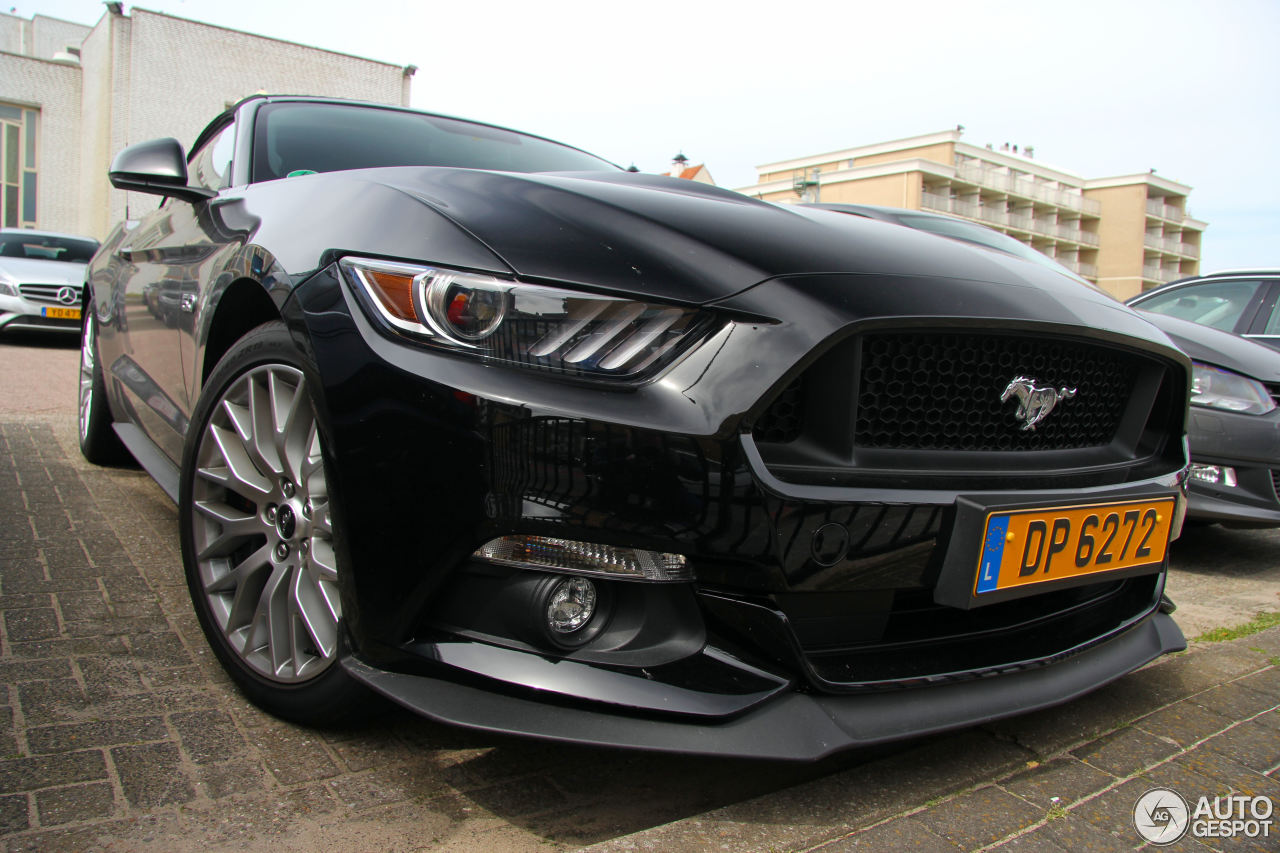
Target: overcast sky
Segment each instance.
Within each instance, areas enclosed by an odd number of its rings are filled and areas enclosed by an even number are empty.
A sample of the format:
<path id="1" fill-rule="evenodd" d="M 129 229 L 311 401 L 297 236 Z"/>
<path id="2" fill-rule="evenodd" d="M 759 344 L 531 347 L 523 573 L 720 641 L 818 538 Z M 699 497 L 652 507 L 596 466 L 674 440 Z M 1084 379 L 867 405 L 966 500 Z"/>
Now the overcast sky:
<path id="1" fill-rule="evenodd" d="M 417 68 L 412 106 L 537 132 L 646 171 L 666 171 L 677 151 L 706 164 L 719 185 L 735 188 L 752 184 L 758 164 L 963 126 L 966 142 L 1033 145 L 1038 160 L 1088 178 L 1156 171 L 1191 187 L 1191 214 L 1208 222 L 1201 269 L 1280 266 L 1280 170 L 1272 157 L 1280 137 L 1280 0 L 1074 0 L 1070 2 L 954 0 L 727 2 L 716 0 L 647 4 L 568 0 L 436 2 L 432 0 L 149 0 L 138 7 Z M 5 10 L 24 17 L 41 14 L 92 25 L 105 10 L 97 0 L 0 0 Z"/>

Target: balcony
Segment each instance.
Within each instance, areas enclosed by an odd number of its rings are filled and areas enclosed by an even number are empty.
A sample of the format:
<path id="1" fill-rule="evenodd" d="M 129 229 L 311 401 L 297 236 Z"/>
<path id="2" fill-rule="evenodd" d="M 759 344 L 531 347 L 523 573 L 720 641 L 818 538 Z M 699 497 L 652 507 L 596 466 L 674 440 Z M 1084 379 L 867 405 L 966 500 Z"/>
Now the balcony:
<path id="1" fill-rule="evenodd" d="M 1157 199 L 1149 199 L 1146 203 L 1146 211 L 1148 215 L 1173 222 L 1180 223 L 1188 216 L 1183 210 L 1176 207 L 1165 204 Z"/>
<path id="2" fill-rule="evenodd" d="M 1102 205 L 1095 200 L 1086 198 L 1080 193 L 1049 187 L 1031 178 L 1018 178 L 993 168 L 974 164 L 961 164 L 956 167 L 956 174 L 959 179 L 978 185 L 984 188 L 1027 198 L 1047 204 L 1094 216 L 1100 215 Z"/>
<path id="3" fill-rule="evenodd" d="M 948 213 L 952 212 L 952 205 L 953 201 L 950 196 L 924 191 L 921 197 L 921 206 L 923 209 Z"/>
<path id="4" fill-rule="evenodd" d="M 1170 282 L 1182 277 L 1181 271 L 1174 269 L 1165 269 L 1157 266 L 1143 265 L 1142 275 L 1144 279 L 1156 281 L 1163 283 Z"/>
<path id="5" fill-rule="evenodd" d="M 1064 260 L 1060 259 L 1059 261 L 1064 266 L 1081 276 L 1089 278 L 1097 278 L 1097 265 L 1076 260 Z"/>
<path id="6" fill-rule="evenodd" d="M 1199 247 L 1193 244 L 1184 242 L 1178 237 L 1172 237 L 1156 234 L 1145 233 L 1143 241 L 1144 247 L 1170 254 L 1193 258 L 1199 258 Z"/>
<path id="7" fill-rule="evenodd" d="M 981 206 L 978 211 L 978 216 L 979 220 L 989 225 L 1002 226 L 1006 226 L 1009 221 L 1009 214 L 1006 210 L 994 208 L 986 206 Z"/>
<path id="8" fill-rule="evenodd" d="M 1084 243 L 1084 234 L 1088 232 L 1080 231 L 1080 225 L 1077 223 L 1073 225 L 1058 225 L 1056 234 L 1064 240 L 1069 240 L 1076 243 Z"/>
<path id="9" fill-rule="evenodd" d="M 1083 230 L 1076 224 L 1068 225 L 1058 224 L 1050 233 L 1060 239 L 1092 246 L 1096 246 L 1100 243 L 1097 233 Z"/>
<path id="10" fill-rule="evenodd" d="M 1076 225 L 1064 225 L 1049 219 L 1036 219 L 1028 212 L 1018 211 L 1010 212 L 997 206 L 989 206 L 948 196 L 936 192 L 924 191 L 921 196 L 921 209 L 947 213 L 999 228 L 1005 228 L 1032 233 L 1046 237 L 1094 246 L 1100 244 L 1097 233 L 1082 230 Z"/>
<path id="11" fill-rule="evenodd" d="M 1101 215 L 1102 209 L 1101 203 L 1096 200 L 1087 198 L 1080 196 L 1080 212 L 1097 217 Z"/>
<path id="12" fill-rule="evenodd" d="M 1059 237 L 1057 223 L 1051 219 L 1035 219 L 1032 224 L 1032 231 L 1039 235 L 1055 239 Z"/>

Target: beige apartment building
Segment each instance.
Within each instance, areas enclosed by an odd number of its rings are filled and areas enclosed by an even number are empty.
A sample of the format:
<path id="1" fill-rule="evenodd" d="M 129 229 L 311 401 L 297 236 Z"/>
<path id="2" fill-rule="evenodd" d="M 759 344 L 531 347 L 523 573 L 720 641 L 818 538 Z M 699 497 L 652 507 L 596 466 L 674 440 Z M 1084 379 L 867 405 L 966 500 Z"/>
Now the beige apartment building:
<path id="1" fill-rule="evenodd" d="M 1090 179 L 1038 162 L 1029 147 L 1018 153 L 1016 146 L 977 146 L 961 141 L 962 128 L 946 131 L 757 166 L 758 182 L 739 191 L 765 200 L 786 203 L 812 201 L 870 204 L 946 213 L 984 224 L 1021 240 L 1122 299 L 1176 278 L 1198 273 L 1202 234 L 1208 224 L 1190 217 L 1186 201 L 1192 188 L 1151 173 Z"/>

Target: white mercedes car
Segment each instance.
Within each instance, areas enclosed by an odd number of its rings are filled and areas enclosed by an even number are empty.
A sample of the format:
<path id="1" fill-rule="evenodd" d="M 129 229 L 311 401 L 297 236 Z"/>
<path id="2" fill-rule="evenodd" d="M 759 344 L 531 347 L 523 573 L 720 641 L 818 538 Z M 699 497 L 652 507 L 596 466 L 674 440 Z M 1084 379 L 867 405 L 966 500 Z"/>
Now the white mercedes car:
<path id="1" fill-rule="evenodd" d="M 87 264 L 98 248 L 98 242 L 88 237 L 24 229 L 0 228 L 0 330 L 20 327 L 55 329 L 79 332 L 81 323 L 81 293 Z"/>

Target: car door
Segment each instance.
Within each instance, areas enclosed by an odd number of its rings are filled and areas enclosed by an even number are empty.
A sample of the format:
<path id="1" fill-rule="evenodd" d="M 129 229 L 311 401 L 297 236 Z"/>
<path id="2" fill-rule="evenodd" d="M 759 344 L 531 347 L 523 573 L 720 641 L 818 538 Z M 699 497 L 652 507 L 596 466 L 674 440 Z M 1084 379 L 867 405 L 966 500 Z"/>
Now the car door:
<path id="1" fill-rule="evenodd" d="M 193 348 L 190 344 L 202 267 L 221 247 L 204 228 L 206 201 L 190 201 L 168 196 L 158 209 L 143 218 L 132 231 L 121 240 L 114 252 L 130 274 L 115 285 L 124 292 L 116 298 L 123 307 L 123 324 L 127 331 L 127 342 L 118 358 L 103 367 L 119 382 L 131 404 L 132 417 L 162 451 L 176 463 L 180 460 L 189 416 L 194 401 L 189 398 L 187 380 Z M 189 157 L 189 183 L 217 191 L 229 183 L 236 125 L 230 121 Z"/>

